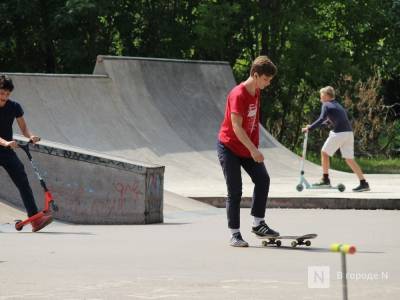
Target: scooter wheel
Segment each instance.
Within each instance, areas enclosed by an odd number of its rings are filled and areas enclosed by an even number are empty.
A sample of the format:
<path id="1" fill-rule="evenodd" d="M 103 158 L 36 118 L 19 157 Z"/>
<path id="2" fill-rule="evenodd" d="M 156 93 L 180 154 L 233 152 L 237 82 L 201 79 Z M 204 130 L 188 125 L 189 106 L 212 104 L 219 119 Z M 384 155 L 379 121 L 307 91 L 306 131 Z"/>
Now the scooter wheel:
<path id="1" fill-rule="evenodd" d="M 345 191 L 345 186 L 343 184 L 339 184 L 338 186 L 338 190 L 341 192 Z"/>
<path id="2" fill-rule="evenodd" d="M 304 187 L 303 186 L 302 184 L 298 184 L 296 187 L 296 190 L 300 192 L 302 191 Z"/>
<path id="3" fill-rule="evenodd" d="M 15 224 L 15 228 L 17 231 L 21 231 L 23 228 L 23 224 L 22 226 L 18 225 L 23 221 L 17 221 Z"/>

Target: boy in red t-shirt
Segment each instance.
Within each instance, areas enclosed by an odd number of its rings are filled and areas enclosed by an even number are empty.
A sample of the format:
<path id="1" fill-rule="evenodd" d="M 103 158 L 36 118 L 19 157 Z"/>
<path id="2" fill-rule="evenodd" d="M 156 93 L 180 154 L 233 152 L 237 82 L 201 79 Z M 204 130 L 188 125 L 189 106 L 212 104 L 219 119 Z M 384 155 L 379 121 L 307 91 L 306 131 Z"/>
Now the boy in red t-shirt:
<path id="1" fill-rule="evenodd" d="M 260 237 L 279 236 L 279 233 L 268 227 L 264 220 L 266 205 L 269 189 L 270 179 L 264 163 L 264 155 L 258 150 L 259 142 L 259 127 L 260 91 L 268 86 L 278 70 L 267 56 L 259 56 L 253 61 L 248 79 L 235 87 L 228 93 L 224 120 L 221 125 L 218 137 L 218 157 L 222 167 L 227 186 L 228 195 L 226 204 L 227 210 L 228 226 L 231 231 L 230 245 L 236 247 L 248 247 L 248 243 L 243 240 L 240 231 L 240 204 L 242 193 L 241 166 L 248 173 L 255 185 L 253 195 L 251 214 L 254 218 L 252 232 Z"/>

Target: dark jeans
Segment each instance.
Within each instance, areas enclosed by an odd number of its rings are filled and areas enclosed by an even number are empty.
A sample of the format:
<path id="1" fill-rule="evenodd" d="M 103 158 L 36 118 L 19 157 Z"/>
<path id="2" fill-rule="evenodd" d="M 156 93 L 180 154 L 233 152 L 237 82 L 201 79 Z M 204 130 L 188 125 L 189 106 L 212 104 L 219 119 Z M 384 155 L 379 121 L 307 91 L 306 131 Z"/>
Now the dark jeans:
<path id="1" fill-rule="evenodd" d="M 38 213 L 38 209 L 36 205 L 30 185 L 25 171 L 24 166 L 17 156 L 15 152 L 10 150 L 0 154 L 0 164 L 6 171 L 18 189 L 29 217 L 34 215 L 34 214 Z"/>
<path id="2" fill-rule="evenodd" d="M 228 226 L 231 229 L 240 229 L 240 205 L 242 193 L 242 189 L 241 166 L 246 171 L 251 178 L 253 183 L 255 184 L 253 193 L 252 202 L 251 215 L 260 218 L 264 218 L 270 182 L 270 178 L 264 164 L 255 162 L 252 158 L 245 158 L 237 156 L 220 142 L 218 142 L 217 147 L 218 157 L 223 170 L 224 175 L 227 186 L 228 195 L 226 205 L 227 210 Z"/>

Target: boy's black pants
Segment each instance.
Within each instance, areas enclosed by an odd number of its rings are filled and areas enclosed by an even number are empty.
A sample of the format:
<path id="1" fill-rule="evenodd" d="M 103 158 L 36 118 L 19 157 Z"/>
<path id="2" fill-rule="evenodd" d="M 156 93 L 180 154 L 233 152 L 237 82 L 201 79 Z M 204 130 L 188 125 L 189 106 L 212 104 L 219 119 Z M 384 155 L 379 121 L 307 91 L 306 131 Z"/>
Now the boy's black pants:
<path id="1" fill-rule="evenodd" d="M 219 141 L 217 147 L 218 157 L 224 173 L 228 194 L 226 205 L 228 222 L 228 227 L 231 229 L 240 229 L 240 205 L 242 193 L 242 189 L 241 166 L 248 174 L 255 185 L 253 193 L 252 202 L 251 215 L 260 218 L 265 218 L 265 212 L 270 183 L 270 179 L 264 163 L 258 163 L 253 160 L 253 158 L 244 158 L 236 155 Z"/>
<path id="2" fill-rule="evenodd" d="M 34 214 L 38 213 L 38 209 L 36 205 L 30 185 L 25 171 L 24 166 L 14 151 L 8 150 L 10 151 L 0 152 L 0 164 L 7 172 L 19 191 L 21 197 L 26 210 L 29 217 L 34 215 Z"/>

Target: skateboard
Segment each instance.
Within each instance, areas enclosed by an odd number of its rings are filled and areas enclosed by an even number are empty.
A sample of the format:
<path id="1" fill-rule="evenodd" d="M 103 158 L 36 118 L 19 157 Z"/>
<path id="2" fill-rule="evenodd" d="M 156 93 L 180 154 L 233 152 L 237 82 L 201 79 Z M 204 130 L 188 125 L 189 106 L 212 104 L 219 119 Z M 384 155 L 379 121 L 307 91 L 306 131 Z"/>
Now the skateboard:
<path id="1" fill-rule="evenodd" d="M 311 246 L 311 242 L 310 239 L 313 239 L 317 237 L 317 234 L 305 234 L 307 235 L 287 236 L 267 237 L 259 237 L 257 238 L 264 239 L 262 242 L 262 246 L 266 247 L 269 245 L 277 245 L 275 246 L 279 247 L 283 244 L 281 240 L 286 239 L 292 240 L 291 245 L 294 248 L 300 245 L 302 245 Z"/>

